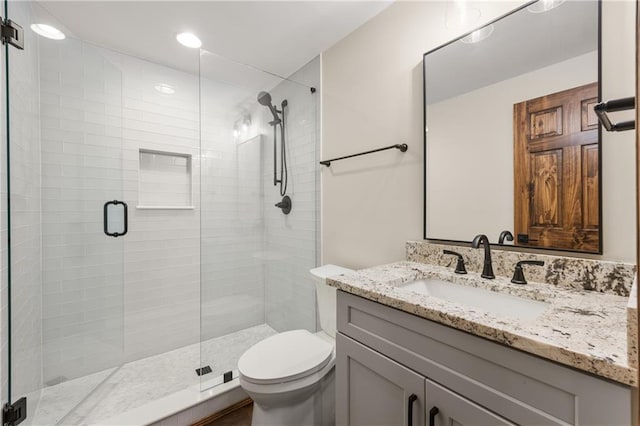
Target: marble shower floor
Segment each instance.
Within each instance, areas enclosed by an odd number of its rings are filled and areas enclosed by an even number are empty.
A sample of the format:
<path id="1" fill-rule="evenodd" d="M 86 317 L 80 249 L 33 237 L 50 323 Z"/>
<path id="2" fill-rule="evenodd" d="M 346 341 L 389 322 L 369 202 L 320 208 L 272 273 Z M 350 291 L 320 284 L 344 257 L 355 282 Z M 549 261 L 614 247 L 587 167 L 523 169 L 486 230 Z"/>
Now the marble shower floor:
<path id="1" fill-rule="evenodd" d="M 221 376 L 225 371 L 234 370 L 234 377 L 237 376 L 237 362 L 241 354 L 251 346 L 259 341 L 277 333 L 270 326 L 263 324 L 197 344 L 190 345 L 172 351 L 135 361 L 110 369 L 41 389 L 39 403 L 32 421 L 26 424 L 34 426 L 65 425 L 86 425 L 98 422 L 199 383 L 201 379 L 194 370 L 202 365 L 210 365 L 213 371 L 202 378 L 202 390 L 221 382 Z"/>

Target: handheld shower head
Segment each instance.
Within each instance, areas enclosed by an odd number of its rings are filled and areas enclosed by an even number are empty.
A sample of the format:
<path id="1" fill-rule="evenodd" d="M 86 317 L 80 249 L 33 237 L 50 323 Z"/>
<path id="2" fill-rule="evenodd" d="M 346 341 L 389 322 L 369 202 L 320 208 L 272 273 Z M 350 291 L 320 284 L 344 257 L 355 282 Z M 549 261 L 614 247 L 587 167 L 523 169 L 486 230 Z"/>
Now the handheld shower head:
<path id="1" fill-rule="evenodd" d="M 257 96 L 257 100 L 261 105 L 265 106 L 269 106 L 272 104 L 272 100 L 271 96 L 268 92 L 262 91 L 260 92 L 259 92 Z"/>
<path id="2" fill-rule="evenodd" d="M 273 125 L 280 124 L 281 120 L 278 115 L 278 112 L 272 102 L 271 96 L 268 92 L 262 91 L 258 93 L 257 100 L 260 104 L 269 108 L 274 118 L 274 120 L 269 124 Z"/>

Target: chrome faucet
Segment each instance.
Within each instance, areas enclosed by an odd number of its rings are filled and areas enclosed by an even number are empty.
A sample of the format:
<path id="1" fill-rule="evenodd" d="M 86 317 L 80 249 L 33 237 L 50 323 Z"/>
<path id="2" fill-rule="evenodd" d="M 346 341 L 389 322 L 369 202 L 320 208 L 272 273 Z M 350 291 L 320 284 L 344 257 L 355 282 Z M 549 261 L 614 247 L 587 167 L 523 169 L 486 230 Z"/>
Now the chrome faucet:
<path id="1" fill-rule="evenodd" d="M 493 273 L 491 254 L 489 241 L 486 235 L 482 234 L 478 234 L 473 240 L 471 244 L 472 248 L 479 248 L 480 244 L 483 244 L 484 248 L 484 263 L 483 270 L 481 276 L 482 278 L 493 279 L 495 278 L 494 271 Z"/>

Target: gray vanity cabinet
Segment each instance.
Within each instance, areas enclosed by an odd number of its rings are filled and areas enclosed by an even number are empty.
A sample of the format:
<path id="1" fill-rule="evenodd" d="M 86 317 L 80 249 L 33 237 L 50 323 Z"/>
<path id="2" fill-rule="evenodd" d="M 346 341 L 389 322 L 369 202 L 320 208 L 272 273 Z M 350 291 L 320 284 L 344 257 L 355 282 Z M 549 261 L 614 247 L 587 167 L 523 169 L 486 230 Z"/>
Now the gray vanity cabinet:
<path id="1" fill-rule="evenodd" d="M 338 413 L 342 415 L 336 424 L 372 426 L 407 425 L 415 426 L 424 424 L 424 377 L 342 335 L 337 335 L 336 339 L 341 351 L 340 356 L 336 361 L 336 387 L 341 390 L 336 401 Z M 412 423 L 408 422 L 411 410 Z"/>
<path id="2" fill-rule="evenodd" d="M 381 425 L 388 426 L 403 426 L 408 424 L 409 396 L 415 394 L 417 398 L 413 404 L 413 426 L 429 424 L 429 411 L 436 406 L 439 412 L 434 418 L 435 426 L 452 425 L 573 425 L 614 426 L 631 424 L 631 388 L 584 373 L 558 364 L 354 295 L 338 291 L 338 322 L 336 372 L 336 419 L 339 426 Z"/>
<path id="3" fill-rule="evenodd" d="M 425 412 L 437 406 L 438 412 L 434 414 L 434 425 L 480 425 L 505 426 L 514 425 L 487 410 L 410 370 L 390 359 L 338 333 L 336 338 L 340 353 L 336 363 L 337 409 L 337 424 L 356 426 L 384 426 L 403 425 L 416 426 L 425 424 Z M 425 407 L 425 401 L 429 402 L 429 407 Z"/>

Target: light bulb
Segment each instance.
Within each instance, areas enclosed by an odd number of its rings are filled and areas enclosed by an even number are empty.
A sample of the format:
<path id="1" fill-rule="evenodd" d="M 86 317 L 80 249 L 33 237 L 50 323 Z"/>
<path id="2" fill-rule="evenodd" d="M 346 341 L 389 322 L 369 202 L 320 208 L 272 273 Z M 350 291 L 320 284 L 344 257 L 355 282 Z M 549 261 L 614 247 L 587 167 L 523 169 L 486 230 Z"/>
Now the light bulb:
<path id="1" fill-rule="evenodd" d="M 183 45 L 190 48 L 199 48 L 203 45 L 201 41 L 195 34 L 188 32 L 183 32 L 176 36 L 177 41 Z"/>
<path id="2" fill-rule="evenodd" d="M 61 40 L 65 39 L 65 34 L 61 31 L 54 27 L 50 25 L 44 24 L 32 24 L 30 27 L 34 32 L 43 37 L 55 40 Z"/>
<path id="3" fill-rule="evenodd" d="M 559 6 L 567 0 L 540 0 L 526 8 L 527 10 L 533 13 L 541 13 L 549 11 Z"/>
<path id="4" fill-rule="evenodd" d="M 489 37 L 493 33 L 494 29 L 493 23 L 489 25 L 475 31 L 461 39 L 462 42 L 468 44 L 477 43 Z"/>

